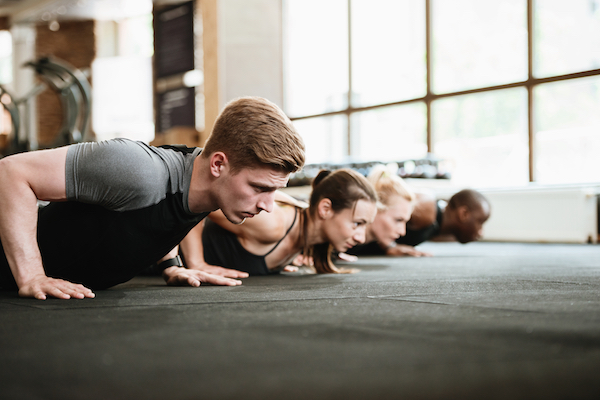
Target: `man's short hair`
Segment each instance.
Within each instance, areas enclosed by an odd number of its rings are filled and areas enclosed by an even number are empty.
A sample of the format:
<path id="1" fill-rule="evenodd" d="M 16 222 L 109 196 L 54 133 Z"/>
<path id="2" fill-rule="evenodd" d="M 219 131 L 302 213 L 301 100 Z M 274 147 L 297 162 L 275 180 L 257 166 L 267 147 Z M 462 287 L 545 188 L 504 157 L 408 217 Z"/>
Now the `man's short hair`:
<path id="1" fill-rule="evenodd" d="M 242 97 L 229 102 L 217 118 L 211 134 L 205 144 L 202 155 L 207 158 L 215 152 L 221 151 L 227 155 L 232 171 L 266 165 L 288 173 L 296 172 L 303 167 L 305 160 L 305 147 L 303 141 L 290 120 L 277 105 L 263 98 L 257 97 Z"/>
<path id="2" fill-rule="evenodd" d="M 455 209 L 462 206 L 466 206 L 471 211 L 481 208 L 485 205 L 489 206 L 489 202 L 485 196 L 479 192 L 474 190 L 469 189 L 465 189 L 456 193 L 452 196 L 448 202 L 448 207 Z"/>

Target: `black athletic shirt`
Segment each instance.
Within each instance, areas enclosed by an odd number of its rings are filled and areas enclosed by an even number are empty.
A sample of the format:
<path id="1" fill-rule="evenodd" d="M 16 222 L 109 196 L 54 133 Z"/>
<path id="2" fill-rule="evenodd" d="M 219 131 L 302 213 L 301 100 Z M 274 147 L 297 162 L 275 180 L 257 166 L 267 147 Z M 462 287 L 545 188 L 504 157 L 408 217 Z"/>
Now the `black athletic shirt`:
<path id="1" fill-rule="evenodd" d="M 52 203 L 41 209 L 38 215 L 38 241 L 45 269 L 47 275 L 83 284 L 93 289 L 107 288 L 126 281 L 165 255 L 183 239 L 192 228 L 209 213 L 194 214 L 189 210 L 188 197 L 194 160 L 200 153 L 202 149 L 167 146 L 159 148 L 124 139 L 117 139 L 103 142 L 84 143 L 71 146 L 67 154 L 66 176 L 68 201 Z M 16 285 L 0 244 L 0 287 L 6 289 L 16 289 Z"/>
<path id="2" fill-rule="evenodd" d="M 436 219 L 432 224 L 419 230 L 412 230 L 407 228 L 406 235 L 396 239 L 396 243 L 416 246 L 430 239 L 439 233 L 443 217 L 443 211 L 438 203 L 436 203 L 437 210 Z M 347 253 L 353 255 L 386 255 L 386 250 L 381 248 L 377 242 L 364 243 L 366 244 L 356 246 L 348 250 Z"/>
<path id="3" fill-rule="evenodd" d="M 209 264 L 230 268 L 246 272 L 252 275 L 266 275 L 279 272 L 279 270 L 269 270 L 265 260 L 268 255 L 273 252 L 285 237 L 289 234 L 297 219 L 298 209 L 296 208 L 294 219 L 284 236 L 278 241 L 270 251 L 263 255 L 258 255 L 251 253 L 244 248 L 239 241 L 236 235 L 217 224 L 209 219 L 204 222 L 204 228 L 202 234 L 205 261 Z"/>
<path id="4" fill-rule="evenodd" d="M 399 238 L 395 241 L 399 244 L 405 244 L 415 246 L 429 240 L 439 234 L 441 228 L 443 217 L 443 211 L 438 202 L 437 201 L 436 206 L 437 210 L 436 219 L 432 224 L 426 227 L 419 230 L 415 230 L 407 229 L 406 235 Z"/>

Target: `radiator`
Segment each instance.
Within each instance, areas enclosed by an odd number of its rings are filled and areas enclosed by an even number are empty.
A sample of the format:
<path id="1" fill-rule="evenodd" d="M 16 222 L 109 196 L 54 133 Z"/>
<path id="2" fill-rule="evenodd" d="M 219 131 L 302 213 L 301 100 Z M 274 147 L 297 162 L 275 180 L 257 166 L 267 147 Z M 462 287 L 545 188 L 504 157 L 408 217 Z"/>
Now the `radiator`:
<path id="1" fill-rule="evenodd" d="M 539 187 L 504 190 L 480 190 L 491 202 L 491 216 L 484 226 L 483 240 L 490 241 L 581 243 L 598 243 L 598 226 L 599 222 L 598 209 L 598 198 L 600 191 L 600 185 L 581 187 Z"/>

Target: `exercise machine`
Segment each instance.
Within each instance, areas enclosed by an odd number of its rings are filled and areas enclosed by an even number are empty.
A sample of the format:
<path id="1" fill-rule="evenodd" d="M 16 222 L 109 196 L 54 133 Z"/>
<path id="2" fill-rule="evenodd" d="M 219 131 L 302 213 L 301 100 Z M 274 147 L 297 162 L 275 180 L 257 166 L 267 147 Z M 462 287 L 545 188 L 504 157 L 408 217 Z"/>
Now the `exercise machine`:
<path id="1" fill-rule="evenodd" d="M 63 121 L 55 140 L 50 147 L 55 147 L 90 140 L 91 87 L 84 73 L 66 62 L 53 57 L 44 57 L 35 61 L 27 62 L 23 66 L 33 68 L 41 82 L 36 85 L 23 97 L 17 98 L 4 87 L 0 85 L 0 103 L 10 114 L 12 125 L 11 140 L 4 155 L 39 149 L 37 138 L 32 135 L 32 131 L 28 124 L 28 115 L 34 98 L 47 88 L 50 88 L 59 94 L 63 112 Z"/>

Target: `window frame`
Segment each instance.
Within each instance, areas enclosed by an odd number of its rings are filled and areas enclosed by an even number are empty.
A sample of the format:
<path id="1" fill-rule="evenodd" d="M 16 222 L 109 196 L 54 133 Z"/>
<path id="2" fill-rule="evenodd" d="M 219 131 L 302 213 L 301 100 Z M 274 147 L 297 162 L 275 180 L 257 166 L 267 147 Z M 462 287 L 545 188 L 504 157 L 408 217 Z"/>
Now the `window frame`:
<path id="1" fill-rule="evenodd" d="M 426 94 L 421 97 L 389 103 L 384 103 L 362 107 L 354 107 L 352 101 L 352 0 L 347 0 L 348 14 L 348 80 L 348 106 L 342 110 L 310 115 L 290 116 L 292 121 L 337 115 L 345 115 L 347 120 L 347 132 L 346 132 L 348 156 L 351 156 L 352 142 L 352 114 L 392 106 L 423 102 L 426 107 L 426 141 L 428 153 L 434 153 L 435 145 L 432 135 L 432 115 L 431 110 L 433 102 L 439 99 L 514 88 L 525 88 L 527 92 L 527 113 L 529 182 L 536 182 L 535 169 L 536 153 L 534 115 L 534 88 L 542 84 L 595 76 L 600 76 L 600 69 L 595 69 L 560 75 L 549 76 L 542 78 L 536 78 L 533 73 L 534 43 L 534 0 L 527 0 L 526 4 L 527 10 L 527 80 L 514 82 L 499 85 L 482 87 L 466 90 L 436 94 L 432 90 L 432 84 L 431 80 L 432 74 L 431 50 L 432 44 L 432 23 L 431 0 L 425 0 L 425 26 L 426 86 Z"/>

